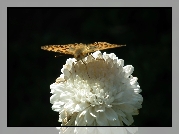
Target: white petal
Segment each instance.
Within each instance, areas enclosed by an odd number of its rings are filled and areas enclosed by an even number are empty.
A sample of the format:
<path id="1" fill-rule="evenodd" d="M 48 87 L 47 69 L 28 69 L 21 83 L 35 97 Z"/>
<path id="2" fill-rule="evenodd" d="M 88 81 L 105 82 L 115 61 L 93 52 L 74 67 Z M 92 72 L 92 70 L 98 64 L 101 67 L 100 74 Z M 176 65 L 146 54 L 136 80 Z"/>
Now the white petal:
<path id="1" fill-rule="evenodd" d="M 109 124 L 105 114 L 104 113 L 104 112 L 100 113 L 99 114 L 96 119 L 96 120 L 100 127 L 101 126 L 108 126 Z"/>
<path id="2" fill-rule="evenodd" d="M 113 121 L 118 119 L 118 117 L 115 111 L 111 108 L 106 108 L 105 110 L 105 114 L 107 119 Z"/>
<path id="3" fill-rule="evenodd" d="M 92 126 L 93 121 L 94 123 L 95 118 L 91 116 L 92 115 L 88 112 L 90 111 L 88 110 L 85 115 L 84 119 L 87 123 L 88 126 Z"/>
<path id="4" fill-rule="evenodd" d="M 129 77 L 133 72 L 134 71 L 134 67 L 132 65 L 128 65 L 124 67 L 123 67 L 125 71 L 126 74 L 125 77 Z"/>

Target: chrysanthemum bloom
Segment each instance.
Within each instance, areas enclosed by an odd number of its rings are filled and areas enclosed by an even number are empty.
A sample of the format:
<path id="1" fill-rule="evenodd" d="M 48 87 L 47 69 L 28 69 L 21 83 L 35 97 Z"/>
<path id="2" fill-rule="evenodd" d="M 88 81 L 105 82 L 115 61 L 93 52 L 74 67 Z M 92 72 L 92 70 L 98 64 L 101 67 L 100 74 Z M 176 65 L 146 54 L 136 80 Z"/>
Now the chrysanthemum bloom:
<path id="1" fill-rule="evenodd" d="M 123 122 L 128 126 L 132 124 L 134 121 L 132 116 L 138 114 L 138 111 L 142 106 L 143 97 L 139 94 L 141 91 L 140 87 L 137 81 L 137 77 L 134 77 L 131 75 L 134 69 L 131 65 L 124 66 L 124 62 L 122 59 L 118 59 L 113 53 L 109 54 L 103 53 L 103 54 L 99 51 L 97 51 L 92 54 L 86 57 L 81 61 L 77 61 L 73 58 L 67 59 L 66 63 L 62 69 L 62 73 L 59 78 L 57 78 L 56 82 L 50 85 L 51 93 L 53 94 L 50 99 L 50 102 L 53 104 L 52 109 L 55 111 L 59 112 L 59 122 L 62 122 L 62 126 L 69 125 L 76 126 L 123 126 Z"/>
<path id="2" fill-rule="evenodd" d="M 57 127 L 58 130 L 60 130 L 59 134 L 127 134 L 128 131 L 129 133 L 130 134 L 136 134 L 138 133 L 138 129 L 137 127 L 133 128 L 135 127 L 64 127 L 66 128 L 62 127 Z"/>

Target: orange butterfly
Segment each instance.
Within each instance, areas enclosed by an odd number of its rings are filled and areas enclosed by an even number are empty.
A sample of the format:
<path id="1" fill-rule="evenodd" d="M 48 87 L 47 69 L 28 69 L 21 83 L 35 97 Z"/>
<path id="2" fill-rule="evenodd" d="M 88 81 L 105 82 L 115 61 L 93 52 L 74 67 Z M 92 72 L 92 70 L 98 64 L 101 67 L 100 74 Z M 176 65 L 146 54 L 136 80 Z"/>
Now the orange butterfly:
<path id="1" fill-rule="evenodd" d="M 86 45 L 86 44 L 79 43 L 63 45 L 51 45 L 41 46 L 41 49 L 49 51 L 60 52 L 60 53 L 73 55 L 74 57 L 77 61 L 81 60 L 91 53 L 96 51 L 101 50 L 113 48 L 125 46 L 127 45 L 120 45 L 112 44 L 105 42 L 94 42 L 96 43 Z"/>

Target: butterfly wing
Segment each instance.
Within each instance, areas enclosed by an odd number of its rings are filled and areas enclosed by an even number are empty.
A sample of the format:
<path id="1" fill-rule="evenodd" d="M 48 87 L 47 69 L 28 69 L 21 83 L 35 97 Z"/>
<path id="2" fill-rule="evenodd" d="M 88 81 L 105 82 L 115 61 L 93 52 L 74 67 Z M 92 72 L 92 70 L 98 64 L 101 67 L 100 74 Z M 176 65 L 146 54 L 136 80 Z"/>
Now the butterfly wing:
<path id="1" fill-rule="evenodd" d="M 67 54 L 73 55 L 74 53 L 76 44 L 68 44 L 66 45 L 51 45 L 41 46 L 41 49 L 49 51 L 58 52 L 62 53 Z"/>
<path id="2" fill-rule="evenodd" d="M 100 50 L 103 50 L 113 48 L 125 46 L 126 45 L 120 45 L 112 44 L 105 42 L 96 42 L 92 44 L 90 44 L 88 45 L 89 51 L 89 53 L 92 52 Z"/>

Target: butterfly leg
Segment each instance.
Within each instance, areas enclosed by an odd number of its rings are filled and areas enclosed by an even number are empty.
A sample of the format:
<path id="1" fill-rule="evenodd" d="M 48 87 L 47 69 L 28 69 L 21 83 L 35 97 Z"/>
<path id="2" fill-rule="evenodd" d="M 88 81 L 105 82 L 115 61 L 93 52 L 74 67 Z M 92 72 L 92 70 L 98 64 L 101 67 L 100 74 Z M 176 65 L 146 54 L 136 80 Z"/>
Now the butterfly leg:
<path id="1" fill-rule="evenodd" d="M 90 78 L 89 74 L 88 73 L 87 65 L 86 64 L 83 60 L 82 58 L 81 60 L 84 64 L 86 68 L 88 77 Z"/>
<path id="2" fill-rule="evenodd" d="M 92 54 L 90 54 L 93 59 L 95 60 L 95 59 Z"/>

